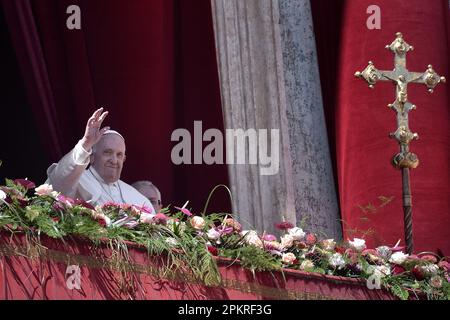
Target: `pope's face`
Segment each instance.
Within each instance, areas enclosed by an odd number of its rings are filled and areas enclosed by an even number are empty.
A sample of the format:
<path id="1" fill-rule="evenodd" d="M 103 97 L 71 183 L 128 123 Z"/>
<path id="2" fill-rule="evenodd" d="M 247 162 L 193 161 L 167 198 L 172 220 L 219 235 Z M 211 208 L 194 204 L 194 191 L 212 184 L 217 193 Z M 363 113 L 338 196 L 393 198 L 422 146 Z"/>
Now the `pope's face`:
<path id="1" fill-rule="evenodd" d="M 119 181 L 124 161 L 126 157 L 125 154 L 125 143 L 123 139 L 116 134 L 105 134 L 95 147 L 91 160 L 91 164 L 92 166 L 107 184 Z"/>

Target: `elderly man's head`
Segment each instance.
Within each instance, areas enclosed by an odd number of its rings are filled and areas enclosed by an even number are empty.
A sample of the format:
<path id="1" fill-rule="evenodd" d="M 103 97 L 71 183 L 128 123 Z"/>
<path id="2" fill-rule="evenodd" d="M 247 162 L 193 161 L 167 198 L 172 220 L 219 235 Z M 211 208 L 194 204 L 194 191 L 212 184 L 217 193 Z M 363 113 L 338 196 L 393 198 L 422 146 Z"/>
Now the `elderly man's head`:
<path id="1" fill-rule="evenodd" d="M 138 181 L 132 184 L 132 186 L 136 189 L 143 195 L 147 198 L 149 199 L 153 206 L 156 211 L 160 211 L 162 209 L 161 194 L 157 187 L 151 182 L 149 181 Z"/>
<path id="2" fill-rule="evenodd" d="M 126 156 L 125 153 L 125 142 L 123 137 L 117 132 L 112 130 L 107 130 L 99 141 L 93 148 L 91 158 L 91 165 L 106 183 L 112 183 L 117 181 L 120 179 L 121 173 Z"/>

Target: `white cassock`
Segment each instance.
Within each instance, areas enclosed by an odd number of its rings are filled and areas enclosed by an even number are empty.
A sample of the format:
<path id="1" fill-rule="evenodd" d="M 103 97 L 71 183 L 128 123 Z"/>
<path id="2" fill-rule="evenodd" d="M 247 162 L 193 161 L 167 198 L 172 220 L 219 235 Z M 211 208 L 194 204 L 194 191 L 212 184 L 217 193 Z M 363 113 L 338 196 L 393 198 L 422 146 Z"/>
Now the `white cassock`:
<path id="1" fill-rule="evenodd" d="M 48 179 L 46 183 L 51 184 L 54 190 L 74 199 L 82 199 L 94 206 L 110 202 L 132 204 L 139 206 L 144 206 L 150 209 L 154 212 L 154 208 L 149 200 L 130 185 L 120 180 L 113 183 L 106 183 L 99 175 L 92 166 L 86 170 L 89 164 L 91 152 L 87 152 L 78 141 L 76 146 L 57 163 L 53 163 L 47 170 Z"/>

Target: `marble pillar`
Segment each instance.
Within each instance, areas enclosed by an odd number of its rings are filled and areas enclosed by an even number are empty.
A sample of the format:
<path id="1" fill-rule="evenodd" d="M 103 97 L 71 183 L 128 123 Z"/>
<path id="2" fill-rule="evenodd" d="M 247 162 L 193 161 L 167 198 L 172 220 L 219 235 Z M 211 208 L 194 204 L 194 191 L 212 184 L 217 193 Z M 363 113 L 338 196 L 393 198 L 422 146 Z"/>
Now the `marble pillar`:
<path id="1" fill-rule="evenodd" d="M 278 0 L 279 4 L 285 86 L 287 105 L 287 114 L 294 187 L 296 215 L 297 221 L 308 229 L 320 233 L 324 236 L 337 238 L 341 238 L 341 228 L 335 184 L 333 175 L 321 92 L 320 79 L 310 3 L 310 0 Z"/>
<path id="2" fill-rule="evenodd" d="M 247 228 L 254 227 L 260 231 L 275 232 L 274 223 L 288 221 L 328 237 L 340 237 L 338 210 L 325 127 L 309 1 L 257 0 L 212 0 L 212 7 L 225 129 L 277 129 L 279 133 L 279 148 L 280 160 L 277 175 L 261 175 L 261 164 L 229 164 L 230 183 L 233 196 L 233 210 Z M 227 143 L 227 154 L 231 151 Z"/>

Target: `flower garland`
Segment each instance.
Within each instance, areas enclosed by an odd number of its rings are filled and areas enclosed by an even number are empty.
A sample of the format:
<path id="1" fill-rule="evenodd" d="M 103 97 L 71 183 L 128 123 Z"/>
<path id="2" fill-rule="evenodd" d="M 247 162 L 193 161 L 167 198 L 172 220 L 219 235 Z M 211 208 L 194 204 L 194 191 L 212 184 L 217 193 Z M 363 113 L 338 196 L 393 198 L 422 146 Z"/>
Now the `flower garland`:
<path id="1" fill-rule="evenodd" d="M 119 241 L 131 241 L 145 246 L 151 255 L 167 254 L 168 259 L 167 268 L 178 267 L 190 271 L 206 284 L 220 283 L 220 276 L 213 256 L 221 256 L 239 260 L 242 266 L 253 271 L 281 271 L 285 268 L 295 269 L 323 274 L 365 279 L 368 287 L 374 289 L 386 288 L 401 299 L 407 299 L 413 296 L 425 296 L 429 299 L 450 299 L 450 263 L 446 257 L 439 257 L 432 253 L 409 255 L 402 252 L 402 248 L 397 245 L 393 247 L 383 246 L 373 249 L 368 249 L 363 239 L 355 239 L 338 243 L 332 239 L 319 240 L 315 234 L 306 232 L 301 228 L 286 222 L 279 223 L 275 226 L 284 233 L 279 239 L 274 235 L 265 233 L 261 235 L 253 230 L 242 230 L 241 224 L 230 215 L 216 214 L 201 216 L 193 214 L 186 206 L 176 207 L 174 214 L 167 207 L 156 214 L 149 208 L 126 204 L 108 203 L 95 207 L 82 200 L 69 198 L 53 190 L 51 185 L 46 184 L 36 187 L 34 183 L 26 179 L 6 180 L 6 185 L 0 187 L 0 228 L 14 232 L 18 229 L 31 233 L 43 233 L 56 239 L 71 234 L 87 237 L 95 241 L 104 238 Z M 34 195 L 28 196 L 34 188 Z"/>

